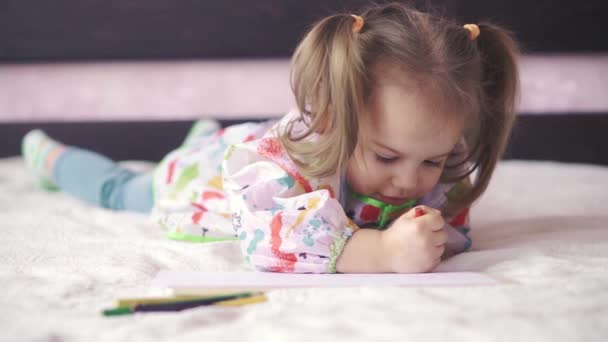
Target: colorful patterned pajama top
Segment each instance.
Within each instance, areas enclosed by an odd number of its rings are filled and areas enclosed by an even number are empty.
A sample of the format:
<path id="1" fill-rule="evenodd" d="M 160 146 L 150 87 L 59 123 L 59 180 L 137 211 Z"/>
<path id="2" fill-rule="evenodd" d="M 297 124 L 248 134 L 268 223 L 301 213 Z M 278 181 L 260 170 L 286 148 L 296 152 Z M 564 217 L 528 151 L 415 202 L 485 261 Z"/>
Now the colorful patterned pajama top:
<path id="1" fill-rule="evenodd" d="M 257 271 L 334 273 L 337 258 L 341 253 L 347 240 L 356 230 L 377 223 L 383 211 L 351 194 L 343 176 L 339 175 L 323 178 L 305 177 L 289 157 L 277 137 L 289 120 L 297 116 L 298 112 L 290 112 L 282 120 L 259 123 L 247 123 L 220 129 L 218 124 L 212 121 L 202 121 L 197 123 L 182 146 L 165 157 L 156 170 L 154 179 L 155 205 L 152 215 L 155 221 L 168 230 L 169 237 L 193 241 L 218 241 L 230 239 L 239 239 L 244 257 Z M 446 254 L 459 253 L 470 249 L 468 207 L 453 217 L 446 217 L 448 236 Z M 433 190 L 415 203 L 441 209 L 452 194 L 461 191 L 468 183 L 464 181 L 456 184 L 437 184 Z M 385 229 L 394 218 L 409 209 L 390 212 Z M 314 144 L 315 135 L 310 137 Z"/>

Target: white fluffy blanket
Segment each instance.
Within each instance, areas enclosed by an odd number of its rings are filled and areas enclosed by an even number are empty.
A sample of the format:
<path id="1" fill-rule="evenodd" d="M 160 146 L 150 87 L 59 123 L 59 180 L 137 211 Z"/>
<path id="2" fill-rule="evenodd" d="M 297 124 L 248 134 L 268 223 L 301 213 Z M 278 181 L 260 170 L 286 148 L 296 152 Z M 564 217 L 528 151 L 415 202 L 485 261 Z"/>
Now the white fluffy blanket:
<path id="1" fill-rule="evenodd" d="M 0 159 L 0 341 L 251 341 L 384 341 L 607 341 L 608 335 L 608 168 L 586 165 L 514 161 L 502 162 L 488 191 L 472 211 L 474 250 L 447 260 L 439 270 L 483 272 L 504 280 L 500 286 L 478 287 L 308 289 L 279 290 L 270 292 L 268 302 L 239 308 L 210 307 L 169 314 L 143 314 L 114 318 L 102 318 L 100 310 L 112 306 L 115 299 L 126 294 L 146 293 L 151 278 L 161 269 L 204 270 L 245 270 L 245 266 L 236 243 L 196 244 L 168 240 L 145 216 L 107 211 L 88 206 L 62 193 L 48 193 L 35 189 L 19 158 Z"/>

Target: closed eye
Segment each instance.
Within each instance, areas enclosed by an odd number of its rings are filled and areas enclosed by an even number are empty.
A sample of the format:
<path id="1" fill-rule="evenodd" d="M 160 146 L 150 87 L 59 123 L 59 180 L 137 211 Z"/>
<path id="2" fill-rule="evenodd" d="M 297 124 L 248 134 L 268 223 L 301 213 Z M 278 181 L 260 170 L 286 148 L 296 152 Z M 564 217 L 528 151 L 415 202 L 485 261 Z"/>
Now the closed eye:
<path id="1" fill-rule="evenodd" d="M 395 157 L 387 157 L 380 155 L 376 154 L 376 160 L 382 163 L 389 164 L 397 160 L 399 158 Z"/>
<path id="2" fill-rule="evenodd" d="M 424 163 L 426 166 L 435 167 L 441 167 L 442 163 L 443 162 L 439 161 L 425 160 Z"/>

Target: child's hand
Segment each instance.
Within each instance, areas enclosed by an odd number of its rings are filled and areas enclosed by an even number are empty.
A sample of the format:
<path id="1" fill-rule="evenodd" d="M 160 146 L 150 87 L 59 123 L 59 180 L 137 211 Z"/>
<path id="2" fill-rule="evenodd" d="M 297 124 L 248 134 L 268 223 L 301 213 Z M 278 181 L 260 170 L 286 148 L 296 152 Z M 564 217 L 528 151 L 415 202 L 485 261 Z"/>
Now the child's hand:
<path id="1" fill-rule="evenodd" d="M 386 230 L 382 232 L 381 240 L 388 255 L 389 268 L 398 273 L 418 273 L 431 271 L 440 263 L 447 239 L 447 233 L 444 227 L 445 223 L 440 211 L 426 206 L 417 206 L 396 219 L 394 223 Z M 421 208 L 424 212 L 423 216 L 415 217 L 415 208 Z"/>

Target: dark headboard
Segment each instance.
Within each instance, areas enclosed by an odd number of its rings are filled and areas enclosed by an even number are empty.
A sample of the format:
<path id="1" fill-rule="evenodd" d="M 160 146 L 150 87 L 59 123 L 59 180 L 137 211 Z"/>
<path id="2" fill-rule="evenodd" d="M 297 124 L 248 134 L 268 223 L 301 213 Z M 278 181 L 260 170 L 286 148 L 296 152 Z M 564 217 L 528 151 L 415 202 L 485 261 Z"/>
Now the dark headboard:
<path id="1" fill-rule="evenodd" d="M 41 128 L 51 136 L 65 143 L 95 150 L 116 160 L 139 159 L 157 161 L 173 149 L 180 145 L 193 122 L 190 121 L 122 121 L 118 122 L 60 122 L 8 123 L 0 124 L 0 157 L 15 155 L 19 153 L 21 137 L 30 129 Z M 513 136 L 505 153 L 504 159 L 547 160 L 608 165 L 608 140 L 605 134 L 608 130 L 608 115 L 576 113 L 568 115 L 540 114 L 520 116 L 513 132 Z M 220 120 L 224 126 L 241 122 L 237 120 Z"/>
<path id="2" fill-rule="evenodd" d="M 0 61 L 38 61 L 61 60 L 213 58 L 268 57 L 288 56 L 310 24 L 326 14 L 337 11 L 354 11 L 371 1 L 367 0 L 234 0 L 218 1 L 196 0 L 59 0 L 49 1 L 27 0 L 2 0 L 0 4 Z M 513 30 L 526 52 L 591 52 L 608 51 L 608 39 L 603 39 L 602 34 L 608 31 L 608 1 L 601 0 L 569 1 L 540 1 L 518 0 L 504 1 L 462 0 L 410 1 L 420 6 L 430 4 L 465 23 L 488 18 Z"/>

